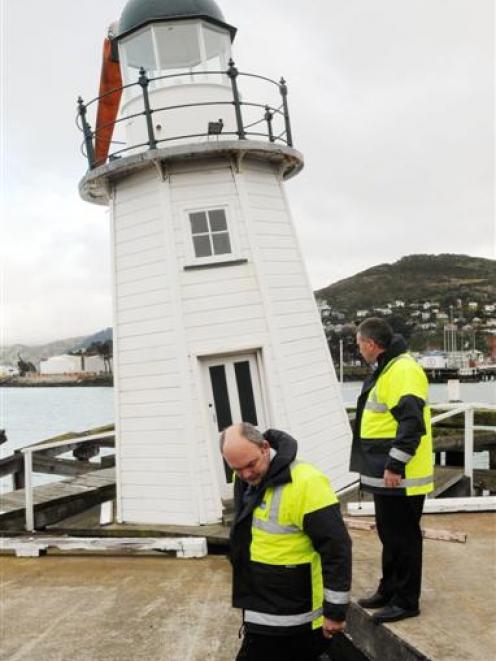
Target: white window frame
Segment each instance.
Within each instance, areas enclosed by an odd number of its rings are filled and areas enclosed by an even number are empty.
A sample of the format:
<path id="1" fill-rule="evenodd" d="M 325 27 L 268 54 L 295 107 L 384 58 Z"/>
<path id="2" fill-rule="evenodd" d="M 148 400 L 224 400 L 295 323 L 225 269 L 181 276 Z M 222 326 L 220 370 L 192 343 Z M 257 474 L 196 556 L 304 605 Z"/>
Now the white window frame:
<path id="1" fill-rule="evenodd" d="M 183 219 L 184 238 L 186 249 L 186 266 L 206 265 L 240 260 L 238 236 L 235 231 L 236 223 L 236 219 L 232 207 L 229 203 L 222 202 L 217 204 L 210 201 L 209 203 L 183 209 L 182 217 Z M 227 229 L 231 247 L 231 252 L 217 255 L 212 255 L 204 257 L 197 257 L 195 253 L 192 230 L 191 229 L 190 214 L 194 213 L 214 211 L 214 210 L 222 209 L 225 213 Z"/>

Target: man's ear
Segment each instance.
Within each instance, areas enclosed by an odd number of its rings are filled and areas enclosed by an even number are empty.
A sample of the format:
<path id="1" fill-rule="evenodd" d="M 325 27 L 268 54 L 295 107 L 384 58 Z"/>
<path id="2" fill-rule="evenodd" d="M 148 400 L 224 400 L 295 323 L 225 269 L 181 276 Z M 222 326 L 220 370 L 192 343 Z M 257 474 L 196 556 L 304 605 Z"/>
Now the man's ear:
<path id="1" fill-rule="evenodd" d="M 269 450 L 271 446 L 267 440 L 264 440 L 261 446 L 263 450 Z"/>

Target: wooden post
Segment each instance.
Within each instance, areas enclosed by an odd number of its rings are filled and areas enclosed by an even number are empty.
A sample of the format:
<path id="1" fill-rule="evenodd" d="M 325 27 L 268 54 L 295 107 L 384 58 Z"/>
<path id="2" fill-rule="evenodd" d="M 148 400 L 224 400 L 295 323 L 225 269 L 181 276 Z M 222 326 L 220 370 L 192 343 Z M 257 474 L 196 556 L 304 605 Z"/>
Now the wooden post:
<path id="1" fill-rule="evenodd" d="M 464 474 L 469 478 L 470 484 L 470 494 L 473 495 L 473 463 L 474 441 L 474 409 L 470 406 L 464 411 L 465 425 L 465 446 L 464 451 L 465 455 L 464 460 Z"/>

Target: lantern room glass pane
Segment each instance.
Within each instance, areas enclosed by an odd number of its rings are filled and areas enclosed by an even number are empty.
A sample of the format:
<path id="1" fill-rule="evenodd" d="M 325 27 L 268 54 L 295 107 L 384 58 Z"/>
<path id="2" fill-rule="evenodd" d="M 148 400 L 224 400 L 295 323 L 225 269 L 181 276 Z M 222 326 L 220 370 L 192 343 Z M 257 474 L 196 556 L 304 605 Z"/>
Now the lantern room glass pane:
<path id="1" fill-rule="evenodd" d="M 204 70 L 209 71 L 226 71 L 231 55 L 231 43 L 229 34 L 225 30 L 217 29 L 209 24 L 203 23 L 202 32 L 205 48 L 206 60 L 204 64 Z M 209 82 L 225 85 L 229 85 L 229 81 L 226 75 L 209 75 Z"/>
<path id="2" fill-rule="evenodd" d="M 199 39 L 198 22 L 186 24 L 168 24 L 155 26 L 156 39 L 159 62 L 159 68 L 165 73 L 183 69 L 189 70 L 195 67 L 201 63 L 201 55 Z"/>
<path id="3" fill-rule="evenodd" d="M 154 51 L 151 28 L 148 28 L 140 32 L 135 33 L 123 41 L 120 47 L 123 53 L 128 76 L 127 82 L 136 82 L 138 76 L 137 71 L 142 67 L 148 72 L 156 70 L 156 61 Z"/>
<path id="4" fill-rule="evenodd" d="M 222 31 L 204 23 L 203 26 L 203 35 L 204 39 L 207 63 L 207 69 L 214 69 L 213 65 L 217 62 L 220 66 L 216 69 L 225 70 L 230 56 L 230 37 L 226 31 Z"/>

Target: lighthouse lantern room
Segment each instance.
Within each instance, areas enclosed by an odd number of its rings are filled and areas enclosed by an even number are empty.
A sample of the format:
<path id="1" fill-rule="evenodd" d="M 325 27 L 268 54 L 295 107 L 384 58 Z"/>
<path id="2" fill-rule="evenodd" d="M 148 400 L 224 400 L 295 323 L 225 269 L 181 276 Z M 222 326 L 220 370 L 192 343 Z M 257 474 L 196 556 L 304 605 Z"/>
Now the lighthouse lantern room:
<path id="1" fill-rule="evenodd" d="M 237 30 L 228 24 L 214 0 L 129 0 L 118 23 L 112 26 L 105 42 L 99 97 L 92 102 L 78 101 L 79 120 L 88 169 L 79 186 L 82 199 L 110 208 L 113 274 L 117 501 L 118 518 L 121 522 L 194 525 L 220 521 L 223 500 L 232 494 L 232 477 L 219 452 L 219 432 L 231 423 L 247 421 L 263 430 L 271 426 L 289 431 L 299 442 L 299 456 L 318 464 L 338 490 L 353 480 L 348 470 L 350 432 L 336 377 L 297 239 L 284 186 L 303 166 L 303 156 L 293 147 L 286 82 L 239 72 L 232 59 L 231 44 Z M 252 97 L 242 81 L 255 78 L 267 86 L 267 97 Z"/>

